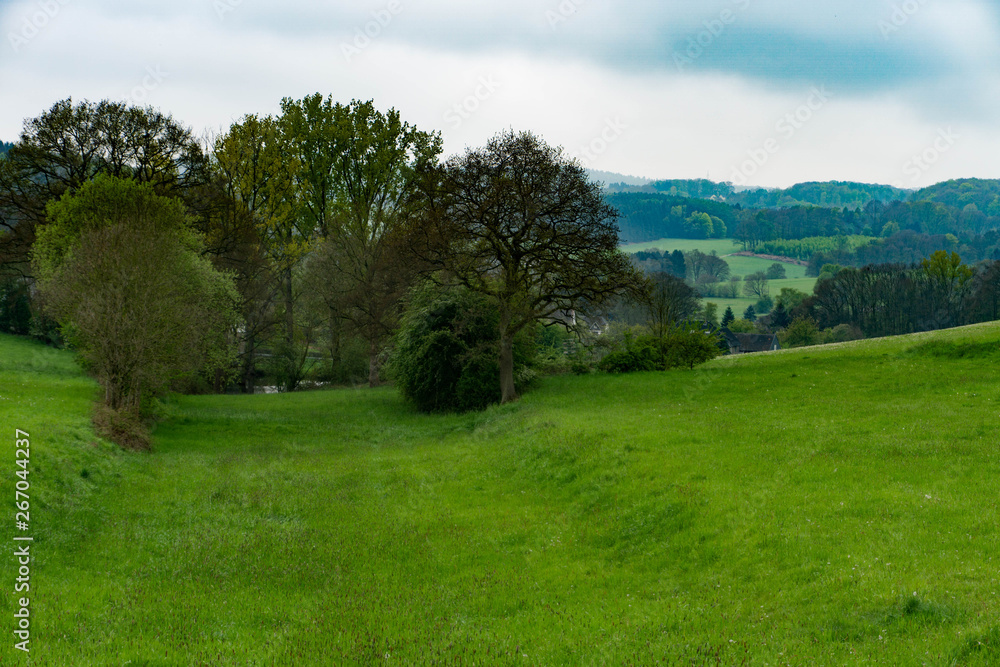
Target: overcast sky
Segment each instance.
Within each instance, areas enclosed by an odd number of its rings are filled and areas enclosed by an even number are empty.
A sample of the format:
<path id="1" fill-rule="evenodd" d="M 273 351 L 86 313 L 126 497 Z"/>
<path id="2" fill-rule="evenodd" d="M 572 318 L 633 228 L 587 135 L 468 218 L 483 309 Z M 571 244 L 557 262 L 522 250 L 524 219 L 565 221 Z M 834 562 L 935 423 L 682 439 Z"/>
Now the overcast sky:
<path id="1" fill-rule="evenodd" d="M 977 0 L 688 0 L 479 0 L 386 0 L 349 2 L 234 0 L 0 0 L 0 139 L 16 140 L 25 118 L 36 116 L 60 99 L 125 99 L 159 107 L 200 134 L 222 130 L 246 113 L 275 113 L 282 98 L 321 92 L 341 101 L 372 98 L 380 108 L 395 107 L 418 128 L 442 131 L 448 155 L 481 144 L 503 128 L 532 130 L 593 168 L 652 178 L 708 178 L 750 185 L 781 186 L 812 180 L 849 180 L 917 187 L 957 177 L 1000 178 L 1000 3 Z"/>

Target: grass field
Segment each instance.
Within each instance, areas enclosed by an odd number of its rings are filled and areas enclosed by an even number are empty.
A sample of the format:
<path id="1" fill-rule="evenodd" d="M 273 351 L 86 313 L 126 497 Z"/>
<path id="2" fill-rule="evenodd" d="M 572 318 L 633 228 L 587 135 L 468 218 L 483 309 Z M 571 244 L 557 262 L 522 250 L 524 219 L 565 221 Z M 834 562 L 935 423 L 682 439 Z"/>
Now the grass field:
<path id="1" fill-rule="evenodd" d="M 689 239 L 663 239 L 655 242 L 622 246 L 623 250 L 630 253 L 654 249 L 671 252 L 678 249 L 684 252 L 695 250 L 708 253 L 714 250 L 718 255 L 723 256 L 730 267 L 732 274 L 743 277 L 758 271 L 765 271 L 775 262 L 759 258 L 730 256 L 734 253 L 742 251 L 742 245 L 730 239 L 693 240 Z M 777 296 L 782 288 L 793 288 L 811 295 L 817 278 L 807 278 L 805 274 L 806 270 L 804 266 L 784 263 L 787 279 L 770 281 L 769 285 L 772 298 Z M 720 318 L 727 307 L 732 307 L 737 317 L 741 316 L 747 307 L 756 303 L 756 299 L 741 297 L 737 299 L 726 299 L 707 297 L 704 301 L 718 304 Z"/>
<path id="2" fill-rule="evenodd" d="M 694 372 L 547 378 L 518 404 L 473 415 L 422 416 L 411 411 L 392 388 L 244 397 L 182 397 L 169 403 L 151 454 L 123 454 L 93 437 L 87 422 L 96 387 L 75 369 L 70 356 L 0 335 L 0 418 L 13 452 L 15 427 L 32 435 L 32 665 L 614 664 L 987 665 L 1000 662 L 999 557 L 1000 324 L 932 334 L 717 360 Z M 2 548 L 4 586 L 0 616 L 12 630 L 16 566 L 9 527 Z M 7 630 L 0 664 L 29 664 Z M 14 458 L 10 454 L 4 478 L 12 526 Z"/>

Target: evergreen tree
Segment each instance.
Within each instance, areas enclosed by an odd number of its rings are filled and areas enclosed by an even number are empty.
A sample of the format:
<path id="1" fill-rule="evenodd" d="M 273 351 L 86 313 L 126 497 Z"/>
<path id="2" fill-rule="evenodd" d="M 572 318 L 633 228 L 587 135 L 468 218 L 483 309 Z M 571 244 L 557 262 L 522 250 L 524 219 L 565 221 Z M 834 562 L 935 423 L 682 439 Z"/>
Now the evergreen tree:
<path id="1" fill-rule="evenodd" d="M 721 327 L 728 327 L 736 318 L 731 306 L 728 306 L 723 316 L 721 323 Z"/>

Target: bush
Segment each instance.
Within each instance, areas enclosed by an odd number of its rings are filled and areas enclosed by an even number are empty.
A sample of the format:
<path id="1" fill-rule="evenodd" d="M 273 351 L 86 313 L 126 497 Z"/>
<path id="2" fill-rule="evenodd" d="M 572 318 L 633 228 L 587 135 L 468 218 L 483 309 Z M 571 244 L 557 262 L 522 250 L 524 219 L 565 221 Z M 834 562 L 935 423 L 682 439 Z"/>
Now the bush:
<path id="1" fill-rule="evenodd" d="M 395 340 L 395 348 L 388 369 L 404 396 L 424 412 L 443 412 L 480 410 L 500 401 L 498 310 L 489 298 L 462 288 L 444 289 L 428 284 L 413 290 Z M 534 351 L 534 330 L 527 330 L 515 339 L 514 352 L 515 376 L 522 380 L 531 379 L 526 371 Z"/>
<path id="2" fill-rule="evenodd" d="M 692 369 L 697 365 L 711 360 L 720 354 L 717 334 L 709 334 L 696 327 L 692 326 L 672 329 L 665 337 L 641 336 L 634 339 L 630 336 L 626 335 L 620 346 L 605 357 L 599 365 L 600 370 L 611 373 L 619 373 L 668 370 L 673 368 L 684 367 Z"/>
<path id="3" fill-rule="evenodd" d="M 792 348 L 819 345 L 822 341 L 822 336 L 815 323 L 812 319 L 806 318 L 796 318 L 783 333 L 779 334 L 779 340 L 783 348 Z"/>

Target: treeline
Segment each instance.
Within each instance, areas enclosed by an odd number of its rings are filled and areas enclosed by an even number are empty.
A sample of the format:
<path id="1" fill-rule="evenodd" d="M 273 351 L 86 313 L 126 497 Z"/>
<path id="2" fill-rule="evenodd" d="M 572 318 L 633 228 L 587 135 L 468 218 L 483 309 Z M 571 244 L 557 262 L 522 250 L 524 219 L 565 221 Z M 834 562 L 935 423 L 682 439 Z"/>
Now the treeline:
<path id="1" fill-rule="evenodd" d="M 811 182 L 798 184 L 786 189 L 737 189 L 730 183 L 718 183 L 705 179 L 677 179 L 658 181 L 644 185 L 615 184 L 609 187 L 610 192 L 629 192 L 667 195 L 698 199 L 713 199 L 744 208 L 772 208 L 809 205 L 855 209 L 862 208 L 872 201 L 888 202 L 909 199 L 912 192 L 890 186 L 844 182 Z"/>
<path id="2" fill-rule="evenodd" d="M 653 195 L 638 193 L 612 193 L 606 195 L 607 202 L 619 212 L 620 237 L 623 243 L 639 243 L 668 238 L 688 238 L 697 239 L 729 237 L 738 223 L 740 211 L 722 202 L 664 195 Z M 705 224 L 703 216 L 707 216 L 711 224 Z"/>
<path id="3" fill-rule="evenodd" d="M 26 124 L 21 138 L 0 162 L 0 330 L 71 344 L 105 389 L 106 431 L 121 441 L 140 431 L 151 400 L 165 390 L 250 392 L 263 383 L 291 392 L 307 381 L 379 384 L 389 372 L 417 405 L 446 409 L 514 400 L 528 379 L 522 342 L 533 355 L 539 329 L 572 313 L 584 314 L 623 294 L 642 294 L 647 283 L 618 246 L 617 214 L 580 164 L 531 133 L 502 132 L 482 148 L 443 160 L 441 135 L 406 124 L 396 110 L 380 111 L 369 101 L 343 104 L 319 94 L 282 101 L 280 114 L 245 116 L 208 144 L 167 114 L 116 102 L 60 102 Z M 440 358 L 466 360 L 445 373 Z M 466 306 L 473 303 L 482 315 L 473 326 Z M 443 396 L 464 396 L 460 406 Z"/>
<path id="4" fill-rule="evenodd" d="M 818 283 L 812 296 L 802 302 L 793 314 L 802 318 L 810 318 L 822 328 L 832 328 L 842 324 L 856 327 L 867 337 L 898 335 L 939 329 L 1000 319 L 1000 261 L 985 262 L 973 267 L 965 266 L 957 254 L 938 251 L 918 264 L 884 264 L 842 269 L 833 276 Z"/>
<path id="5" fill-rule="evenodd" d="M 970 205 L 975 205 L 979 211 L 983 212 L 990 216 L 1000 216 L 1000 180 L 970 179 L 956 179 L 933 185 L 913 193 L 909 199 L 913 201 L 929 201 L 938 203 L 961 210 Z"/>
<path id="6" fill-rule="evenodd" d="M 0 141 L 0 157 L 7 153 L 14 145 L 4 142 Z"/>
<path id="7" fill-rule="evenodd" d="M 867 243 L 853 248 L 848 245 L 831 249 L 819 249 L 808 258 L 807 275 L 818 276 L 824 265 L 832 264 L 847 267 L 860 267 L 879 264 L 914 264 L 938 251 L 956 252 L 967 262 L 974 263 L 989 260 L 1000 260 L 1000 232 L 993 230 L 981 235 L 964 235 L 960 237 L 950 234 L 938 235 L 920 234 L 907 230 L 883 239 L 873 239 Z M 777 248 L 782 244 L 774 244 Z"/>

